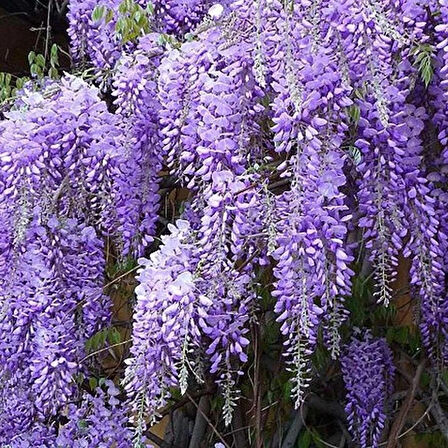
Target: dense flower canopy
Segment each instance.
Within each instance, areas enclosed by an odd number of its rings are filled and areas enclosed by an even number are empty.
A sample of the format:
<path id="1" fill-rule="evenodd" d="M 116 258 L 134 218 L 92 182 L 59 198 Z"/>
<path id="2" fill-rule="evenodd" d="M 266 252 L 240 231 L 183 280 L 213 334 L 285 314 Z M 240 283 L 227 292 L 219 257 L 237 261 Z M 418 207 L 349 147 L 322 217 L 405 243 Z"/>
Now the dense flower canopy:
<path id="1" fill-rule="evenodd" d="M 373 308 L 392 307 L 399 259 L 409 258 L 411 295 L 417 305 L 422 344 L 434 370 L 448 363 L 448 190 L 448 2 L 444 0 L 256 0 L 252 1 L 172 0 L 70 0 L 68 18 L 74 74 L 63 74 L 60 80 L 33 79 L 5 109 L 0 124 L 0 330 L 0 447 L 149 447 L 145 433 L 178 388 L 183 395 L 192 384 L 213 381 L 223 397 L 222 413 L 225 424 L 231 424 L 252 346 L 263 287 L 272 299 L 270 311 L 282 337 L 284 365 L 290 373 L 290 394 L 296 408 L 302 407 L 315 374 L 313 362 L 320 346 L 341 363 L 347 394 L 346 410 L 351 432 L 362 448 L 378 446 L 386 418 L 388 397 L 393 391 L 393 356 L 381 332 L 353 330 L 348 305 L 361 264 L 373 282 Z M 111 326 L 112 302 L 104 288 L 110 263 L 120 265 L 138 258 L 130 352 L 118 377 L 89 388 L 84 380 L 99 368 L 87 349 L 93 337 Z M 161 199 L 172 181 L 185 194 L 180 208 L 163 220 Z"/>

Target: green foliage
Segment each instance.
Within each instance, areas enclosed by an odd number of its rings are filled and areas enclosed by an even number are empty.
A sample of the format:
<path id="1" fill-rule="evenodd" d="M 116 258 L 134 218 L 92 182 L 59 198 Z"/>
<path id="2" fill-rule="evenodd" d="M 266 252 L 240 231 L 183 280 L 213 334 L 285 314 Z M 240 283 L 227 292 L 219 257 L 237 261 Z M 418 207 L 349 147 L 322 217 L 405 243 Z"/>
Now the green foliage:
<path id="1" fill-rule="evenodd" d="M 84 429 L 88 427 L 87 421 L 85 420 L 79 420 L 78 423 L 78 425 L 80 429 Z"/>
<path id="2" fill-rule="evenodd" d="M 368 88 L 366 83 L 364 83 L 359 87 L 354 89 L 353 93 L 354 93 L 355 98 L 362 100 L 365 99 L 366 96 L 368 91 Z"/>
<path id="3" fill-rule="evenodd" d="M 48 66 L 44 55 L 31 51 L 28 55 L 28 61 L 30 69 L 30 73 L 33 79 L 41 80 L 46 76 L 52 79 L 59 79 L 59 47 L 55 44 L 53 44 L 50 51 L 48 63 Z M 26 76 L 20 77 L 15 77 L 8 73 L 0 72 L 0 104 L 1 104 L 16 97 L 17 91 L 23 88 L 26 82 L 30 81 L 30 78 Z"/>
<path id="4" fill-rule="evenodd" d="M 297 448 L 310 448 L 312 440 L 312 433 L 307 430 L 305 430 L 300 436 L 298 440 Z"/>
<path id="5" fill-rule="evenodd" d="M 348 114 L 352 123 L 355 125 L 357 125 L 359 121 L 360 117 L 360 108 L 358 105 L 354 104 L 352 104 L 348 109 Z"/>
<path id="6" fill-rule="evenodd" d="M 150 30 L 151 18 L 154 12 L 154 7 L 150 1 L 146 7 L 147 8 L 143 8 L 133 0 L 123 0 L 118 8 L 118 16 L 115 26 L 115 30 L 122 43 L 134 42 L 141 36 L 148 33 Z M 106 24 L 114 18 L 114 11 L 103 5 L 99 5 L 94 8 L 92 15 L 92 20 L 98 22 L 104 20 Z"/>
<path id="7" fill-rule="evenodd" d="M 139 37 L 150 32 L 151 28 L 152 17 L 154 13 L 154 6 L 150 1 L 145 8 L 142 7 L 133 0 L 123 0 L 118 7 L 118 14 L 115 26 L 115 31 L 123 44 L 137 41 Z M 91 19 L 97 22 L 104 20 L 105 24 L 109 22 L 114 18 L 114 11 L 103 5 L 99 5 L 94 8 Z M 160 45 L 168 45 L 172 47 L 179 47 L 180 43 L 175 37 L 167 34 L 160 34 L 158 40 Z"/>
<path id="8" fill-rule="evenodd" d="M 153 10 L 152 4 L 150 4 L 144 9 L 132 0 L 123 0 L 118 9 L 120 15 L 116 23 L 116 32 L 120 37 L 122 42 L 125 43 L 135 41 L 142 35 L 148 33 L 150 30 L 151 17 Z"/>
<path id="9" fill-rule="evenodd" d="M 421 342 L 419 332 L 415 330 L 408 326 L 396 326 L 387 328 L 386 337 L 388 344 L 396 343 L 402 346 L 407 347 L 411 354 L 415 354 L 421 347 Z"/>
<path id="10" fill-rule="evenodd" d="M 59 79 L 59 57 L 58 53 L 59 49 L 57 45 L 53 44 L 51 48 L 49 56 L 48 64 L 43 54 L 37 54 L 33 51 L 30 52 L 28 56 L 28 60 L 30 67 L 30 72 L 32 76 L 36 78 L 41 79 L 46 75 L 53 79 Z"/>
<path id="11" fill-rule="evenodd" d="M 48 70 L 48 76 L 53 79 L 57 79 L 59 76 L 59 56 L 58 52 L 59 48 L 56 44 L 53 44 L 51 48 L 50 54 L 50 58 L 49 60 L 50 66 Z"/>
<path id="12" fill-rule="evenodd" d="M 352 295 L 346 299 L 346 304 L 347 308 L 350 312 L 350 319 L 353 325 L 361 328 L 369 315 L 368 309 L 369 297 L 371 297 L 371 283 L 369 279 L 365 278 L 358 274 L 353 277 L 352 286 Z"/>
<path id="13" fill-rule="evenodd" d="M 98 379 L 94 377 L 90 377 L 88 383 L 89 381 L 89 386 L 92 391 L 94 391 L 97 387 L 101 387 L 105 385 L 106 381 L 106 378 L 100 378 Z"/>
<path id="14" fill-rule="evenodd" d="M 6 100 L 11 97 L 14 87 L 11 82 L 12 78 L 11 74 L 5 73 L 0 73 L 0 102 L 4 102 Z"/>
<path id="15" fill-rule="evenodd" d="M 105 347 L 107 341 L 110 345 L 119 344 L 121 341 L 121 335 L 118 330 L 114 327 L 109 327 L 101 330 L 96 333 L 90 338 L 86 341 L 85 346 L 86 352 L 89 354 L 101 349 L 101 348 Z"/>
<path id="16" fill-rule="evenodd" d="M 107 274 L 109 278 L 115 278 L 123 274 L 132 270 L 137 266 L 137 261 L 131 257 L 127 257 L 117 262 L 118 263 L 110 264 L 107 268 Z"/>
<path id="17" fill-rule="evenodd" d="M 411 53 L 415 58 L 414 64 L 416 66 L 420 76 L 426 87 L 429 85 L 433 77 L 434 72 L 433 65 L 433 59 L 434 47 L 428 43 L 419 44 L 412 49 Z"/>
<path id="18" fill-rule="evenodd" d="M 18 90 L 22 89 L 25 84 L 30 79 L 27 77 L 15 77 L 8 73 L 0 72 L 0 105 L 15 97 Z"/>
<path id="19" fill-rule="evenodd" d="M 321 340 L 311 358 L 313 364 L 316 368 L 318 371 L 322 371 L 326 369 L 331 361 L 330 353 L 329 352 L 326 348 L 324 344 Z"/>

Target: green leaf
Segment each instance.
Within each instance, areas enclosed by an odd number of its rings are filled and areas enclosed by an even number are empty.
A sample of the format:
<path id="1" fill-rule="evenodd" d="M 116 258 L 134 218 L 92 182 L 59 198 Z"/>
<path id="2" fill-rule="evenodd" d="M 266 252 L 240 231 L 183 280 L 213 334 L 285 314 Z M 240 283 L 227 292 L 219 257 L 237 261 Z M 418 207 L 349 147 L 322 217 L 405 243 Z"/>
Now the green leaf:
<path id="1" fill-rule="evenodd" d="M 106 23 L 108 23 L 112 20 L 114 15 L 113 10 L 109 9 L 108 8 L 105 19 Z"/>
<path id="2" fill-rule="evenodd" d="M 28 61 L 31 66 L 34 62 L 35 58 L 36 55 L 34 51 L 31 51 L 28 55 Z"/>
<path id="3" fill-rule="evenodd" d="M 38 65 L 43 68 L 44 66 L 45 68 L 45 59 L 43 55 L 42 54 L 38 54 L 35 60 Z"/>
<path id="4" fill-rule="evenodd" d="M 51 48 L 51 53 L 50 51 L 51 58 L 58 58 L 58 48 L 57 44 L 53 44 Z"/>
<path id="5" fill-rule="evenodd" d="M 318 448 L 323 448 L 326 446 L 322 443 L 321 439 L 322 440 L 318 432 L 314 429 L 313 428 L 311 433 L 314 445 Z"/>
<path id="6" fill-rule="evenodd" d="M 20 78 L 16 80 L 16 88 L 18 89 L 22 89 L 26 81 L 28 81 L 28 78 L 24 77 L 22 78 Z"/>
<path id="7" fill-rule="evenodd" d="M 121 335 L 119 331 L 114 327 L 110 330 L 110 331 L 108 335 L 108 340 L 113 346 L 113 344 L 117 344 L 121 342 Z"/>
<path id="8" fill-rule="evenodd" d="M 97 21 L 101 20 L 104 16 L 105 12 L 105 7 L 103 6 L 96 6 L 93 11 L 92 14 L 92 19 L 93 21 Z"/>
<path id="9" fill-rule="evenodd" d="M 300 436 L 297 448 L 309 448 L 311 444 L 312 440 L 312 434 L 307 430 L 305 430 Z"/>
<path id="10" fill-rule="evenodd" d="M 415 58 L 415 64 L 422 80 L 427 88 L 433 77 L 434 72 L 433 65 L 433 57 L 434 49 L 432 45 L 428 44 L 419 44 L 412 49 L 411 53 Z"/>
<path id="11" fill-rule="evenodd" d="M 148 3 L 145 9 L 146 9 L 146 11 L 149 15 L 153 15 L 154 13 L 154 6 L 152 2 L 148 2 Z"/>
<path id="12" fill-rule="evenodd" d="M 355 124 L 357 124 L 360 118 L 360 110 L 359 106 L 355 105 L 353 105 L 349 107 L 348 112 L 350 117 Z"/>
<path id="13" fill-rule="evenodd" d="M 56 68 L 52 67 L 51 66 L 48 73 L 50 78 L 55 79 L 57 79 L 59 76 L 58 70 Z"/>
<path id="14" fill-rule="evenodd" d="M 96 389 L 98 386 L 98 382 L 96 378 L 92 377 L 90 378 L 89 379 L 89 387 L 90 387 L 92 391 Z"/>
<path id="15" fill-rule="evenodd" d="M 84 429 L 88 427 L 87 421 L 85 420 L 79 420 L 78 423 L 78 425 L 80 429 Z"/>

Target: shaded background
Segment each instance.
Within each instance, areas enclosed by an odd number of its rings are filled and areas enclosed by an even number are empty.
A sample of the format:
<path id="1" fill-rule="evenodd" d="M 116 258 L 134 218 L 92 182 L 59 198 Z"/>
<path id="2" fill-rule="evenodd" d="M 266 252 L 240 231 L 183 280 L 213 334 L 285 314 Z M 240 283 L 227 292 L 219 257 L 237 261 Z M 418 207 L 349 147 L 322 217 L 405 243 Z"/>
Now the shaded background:
<path id="1" fill-rule="evenodd" d="M 44 53 L 47 44 L 49 49 L 54 42 L 64 50 L 68 52 L 67 23 L 65 16 L 68 2 L 59 0 L 0 0 L 0 72 L 7 72 L 17 76 L 29 75 L 28 53 L 33 50 L 37 53 Z M 61 68 L 69 69 L 69 58 L 61 54 Z"/>

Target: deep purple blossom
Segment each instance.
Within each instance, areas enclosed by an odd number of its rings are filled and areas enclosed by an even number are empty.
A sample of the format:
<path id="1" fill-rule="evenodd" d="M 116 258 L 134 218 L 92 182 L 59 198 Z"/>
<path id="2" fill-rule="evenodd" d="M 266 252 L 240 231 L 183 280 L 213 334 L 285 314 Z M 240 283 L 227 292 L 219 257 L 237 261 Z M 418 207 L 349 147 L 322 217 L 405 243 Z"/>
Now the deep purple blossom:
<path id="1" fill-rule="evenodd" d="M 363 335 L 354 336 L 346 348 L 341 359 L 343 377 L 347 394 L 347 403 L 345 409 L 353 436 L 362 448 L 377 447 L 386 421 L 387 399 L 393 391 L 395 369 L 393 363 L 392 353 L 385 340 L 374 338 L 370 332 L 366 331 Z"/>

